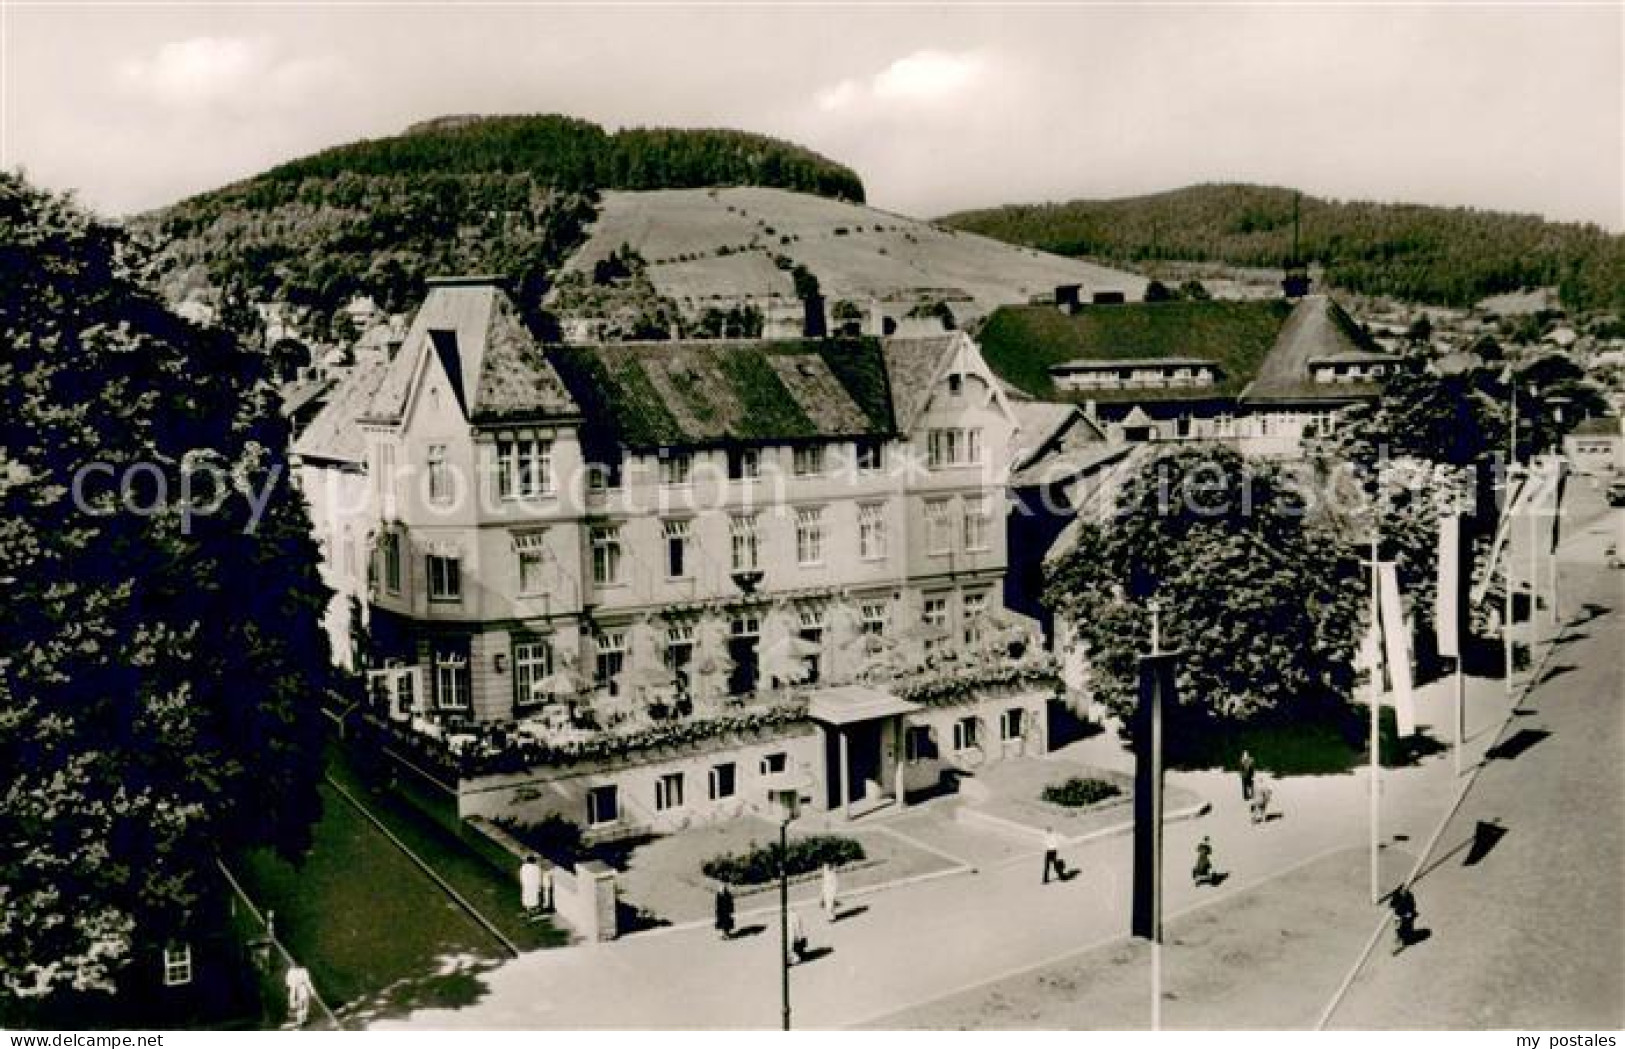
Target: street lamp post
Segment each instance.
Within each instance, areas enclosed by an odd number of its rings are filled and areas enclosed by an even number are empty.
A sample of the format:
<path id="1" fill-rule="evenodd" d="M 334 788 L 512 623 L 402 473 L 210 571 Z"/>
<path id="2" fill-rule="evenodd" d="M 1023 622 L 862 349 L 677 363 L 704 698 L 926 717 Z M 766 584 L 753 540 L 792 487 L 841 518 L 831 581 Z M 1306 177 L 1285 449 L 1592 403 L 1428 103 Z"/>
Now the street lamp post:
<path id="1" fill-rule="evenodd" d="M 780 850 L 778 854 L 781 950 L 781 1000 L 782 1030 L 791 1031 L 790 967 L 791 946 L 789 932 L 788 881 L 788 827 L 798 814 L 800 795 L 799 788 L 769 790 L 769 801 L 780 808 L 779 838 Z"/>

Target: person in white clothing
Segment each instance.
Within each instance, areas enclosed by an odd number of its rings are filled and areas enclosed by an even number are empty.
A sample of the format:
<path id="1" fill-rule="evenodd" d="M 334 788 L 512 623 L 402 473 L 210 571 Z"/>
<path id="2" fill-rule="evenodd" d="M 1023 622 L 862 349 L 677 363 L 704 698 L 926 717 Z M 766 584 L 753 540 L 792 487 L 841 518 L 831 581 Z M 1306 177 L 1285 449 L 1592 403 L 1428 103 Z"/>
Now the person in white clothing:
<path id="1" fill-rule="evenodd" d="M 535 914 L 542 906 L 543 873 L 535 855 L 528 855 L 521 866 L 519 873 L 522 906 L 526 914 Z"/>

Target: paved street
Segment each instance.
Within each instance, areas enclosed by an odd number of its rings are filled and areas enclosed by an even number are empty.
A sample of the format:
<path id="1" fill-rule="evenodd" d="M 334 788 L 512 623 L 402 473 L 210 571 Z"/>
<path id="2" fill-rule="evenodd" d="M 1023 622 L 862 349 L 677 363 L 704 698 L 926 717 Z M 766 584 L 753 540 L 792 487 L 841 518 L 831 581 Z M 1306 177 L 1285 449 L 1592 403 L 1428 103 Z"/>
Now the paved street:
<path id="1" fill-rule="evenodd" d="M 1562 636 L 1538 685 L 1509 727 L 1499 758 L 1489 762 L 1445 831 L 1416 891 L 1423 927 L 1433 930 L 1431 939 L 1395 957 L 1382 945 L 1331 1019 L 1333 1027 L 1585 1029 L 1625 1027 L 1625 767 L 1622 763 L 1622 610 L 1625 606 L 1625 572 L 1602 568 L 1604 545 L 1618 535 L 1621 510 L 1597 518 L 1598 494 L 1580 481 L 1572 500 L 1574 517 L 1561 559 L 1564 611 L 1579 618 Z"/>
<path id="2" fill-rule="evenodd" d="M 1570 1017 L 1618 1027 L 1621 909 L 1618 614 L 1620 575 L 1598 569 L 1607 517 L 1569 532 L 1566 609 L 1574 614 L 1584 600 L 1609 610 L 1570 630 L 1521 715 L 1441 840 L 1444 859 L 1419 883 L 1418 898 L 1433 939 L 1395 959 L 1378 953 L 1333 1021 L 1344 1026 L 1527 1026 Z M 852 901 L 863 909 L 832 927 L 803 907 L 814 945 L 832 952 L 792 971 L 795 1024 L 816 1029 L 865 1024 L 1125 940 L 1130 838 L 1116 834 L 1069 847 L 1064 854 L 1081 875 L 1072 882 L 1041 887 L 1036 850 L 969 872 L 913 883 Z M 457 1010 L 424 1010 L 380 1028 L 674 1027 L 769 1028 L 779 1024 L 777 915 L 755 914 L 742 923 L 762 930 L 730 944 L 696 925 L 657 930 L 608 944 L 533 953 L 490 972 L 475 1003 Z M 1275 795 L 1285 818 L 1261 827 L 1251 825 L 1232 774 L 1178 772 L 1170 781 L 1213 803 L 1211 814 L 1167 826 L 1167 912 L 1172 923 L 1199 906 L 1203 915 L 1268 910 L 1270 882 L 1362 848 L 1366 840 L 1367 778 L 1361 771 L 1281 781 Z M 1384 886 L 1402 878 L 1459 793 L 1451 755 L 1445 750 L 1412 767 L 1384 772 Z M 1500 681 L 1474 679 L 1469 688 L 1469 767 L 1500 739 L 1509 711 Z M 1197 838 L 1211 835 L 1219 868 L 1231 876 L 1220 889 L 1194 889 L 1184 873 Z M 1424 689 L 1418 719 L 1440 739 L 1449 740 L 1447 681 Z M 1126 769 L 1128 757 L 1108 734 L 1068 748 L 1068 759 Z M 1475 822 L 1494 818 L 1508 832 L 1485 858 L 1462 867 Z M 1354 940 L 1324 945 L 1346 956 L 1343 972 L 1359 957 Z M 1331 878 L 1330 885 L 1351 884 L 1363 907 L 1367 878 Z M 1588 506 L 1575 520 L 1601 511 L 1592 492 L 1575 496 Z"/>

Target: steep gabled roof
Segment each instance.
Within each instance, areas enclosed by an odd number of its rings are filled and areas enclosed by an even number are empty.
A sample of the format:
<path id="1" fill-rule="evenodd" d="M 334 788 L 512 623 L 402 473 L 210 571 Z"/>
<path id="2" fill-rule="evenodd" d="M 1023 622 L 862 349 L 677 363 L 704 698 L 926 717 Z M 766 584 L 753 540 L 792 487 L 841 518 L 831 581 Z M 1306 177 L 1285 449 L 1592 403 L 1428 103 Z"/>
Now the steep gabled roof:
<path id="1" fill-rule="evenodd" d="M 899 432 L 908 432 L 929 401 L 932 386 L 943 368 L 945 359 L 952 351 L 959 336 L 955 332 L 922 337 L 897 337 L 885 339 L 883 345 L 886 371 L 891 387 Z"/>
<path id="2" fill-rule="evenodd" d="M 388 364 L 377 362 L 359 364 L 332 389 L 325 404 L 295 440 L 292 450 L 294 454 L 307 460 L 334 463 L 360 464 L 364 462 L 366 450 L 363 434 L 356 420 L 376 394 L 389 369 Z"/>
<path id="3" fill-rule="evenodd" d="M 585 416 L 588 440 L 618 444 L 636 450 L 714 445 L 733 442 L 769 442 L 893 435 L 896 431 L 886 364 L 875 339 L 653 342 L 551 347 L 550 357 Z"/>
<path id="4" fill-rule="evenodd" d="M 578 410 L 559 378 L 516 316 L 510 301 L 493 278 L 431 278 L 427 296 L 403 342 L 362 416 L 366 422 L 397 423 L 404 413 L 425 352 L 438 356 L 467 419 L 474 423 L 575 415 Z"/>
<path id="5" fill-rule="evenodd" d="M 1281 300 L 1165 302 L 1085 306 L 1070 314 L 1048 306 L 1004 307 L 992 314 L 980 335 L 983 355 L 1005 381 L 1040 399 L 1132 404 L 1233 399 L 1254 403 L 1314 401 L 1343 402 L 1380 392 L 1377 383 L 1314 383 L 1310 363 L 1324 361 L 1393 362 L 1395 357 L 1382 353 L 1343 310 L 1327 296 L 1315 294 L 1293 305 Z M 1218 366 L 1217 382 L 1208 385 L 1062 391 L 1055 388 L 1050 370 L 1058 366 L 1076 369 L 1095 361 L 1106 366 L 1191 364 L 1200 360 Z"/>
<path id="6" fill-rule="evenodd" d="M 1283 326 L 1270 352 L 1264 359 L 1256 377 L 1242 392 L 1242 400 L 1248 402 L 1320 400 L 1344 400 L 1380 392 L 1380 383 L 1334 384 L 1315 383 L 1309 365 L 1312 361 L 1351 360 L 1377 363 L 1396 361 L 1394 357 L 1377 352 L 1371 340 L 1335 302 L 1325 295 L 1310 295 L 1299 301 Z"/>

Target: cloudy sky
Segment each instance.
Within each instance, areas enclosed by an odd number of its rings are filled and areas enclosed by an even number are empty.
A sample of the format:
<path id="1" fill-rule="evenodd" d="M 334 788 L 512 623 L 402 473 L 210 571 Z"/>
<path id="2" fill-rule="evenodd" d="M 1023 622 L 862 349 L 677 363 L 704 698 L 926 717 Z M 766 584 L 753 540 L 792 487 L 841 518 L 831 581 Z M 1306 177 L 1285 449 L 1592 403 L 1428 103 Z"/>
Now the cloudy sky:
<path id="1" fill-rule="evenodd" d="M 515 4 L 58 4 L 36 1 L 4 10 L 0 162 L 115 214 L 157 206 L 332 144 L 390 133 L 442 113 L 563 112 L 615 126 L 729 126 L 791 138 L 855 167 L 877 205 L 916 215 L 1008 202 L 1128 195 L 1213 180 L 1292 185 L 1320 195 L 1513 209 L 1625 229 L 1625 31 L 1621 4 L 1205 4 L 1037 6 L 644 6 L 601 9 Z"/>

